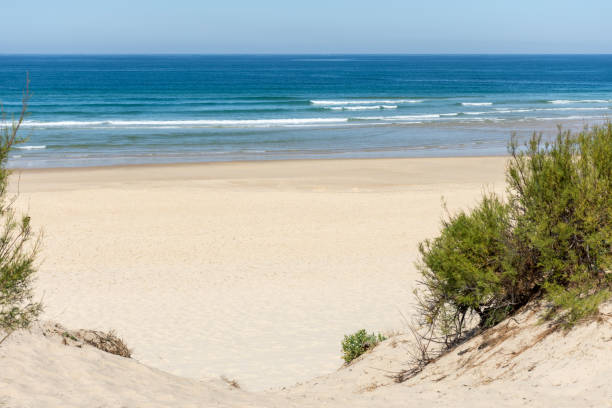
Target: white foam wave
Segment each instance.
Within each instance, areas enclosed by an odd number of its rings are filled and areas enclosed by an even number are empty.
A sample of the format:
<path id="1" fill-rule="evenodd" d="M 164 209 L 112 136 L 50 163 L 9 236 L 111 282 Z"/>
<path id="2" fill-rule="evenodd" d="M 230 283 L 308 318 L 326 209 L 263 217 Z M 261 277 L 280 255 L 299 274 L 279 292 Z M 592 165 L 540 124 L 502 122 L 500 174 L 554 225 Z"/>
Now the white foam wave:
<path id="1" fill-rule="evenodd" d="M 609 108 L 605 107 L 585 107 L 581 108 L 575 107 L 566 107 L 564 108 L 541 108 L 533 109 L 533 111 L 594 111 L 609 110 Z"/>
<path id="2" fill-rule="evenodd" d="M 499 108 L 494 109 L 499 113 L 522 113 L 535 111 L 532 109 L 511 109 Z"/>
<path id="3" fill-rule="evenodd" d="M 46 145 L 26 145 L 24 146 L 15 146 L 16 149 L 29 150 L 45 149 L 46 147 Z"/>
<path id="4" fill-rule="evenodd" d="M 375 117 L 371 116 L 367 117 L 360 117 L 352 118 L 355 120 L 373 120 L 392 121 L 390 122 L 397 121 L 410 121 L 428 119 L 433 119 L 440 118 L 440 114 L 425 114 L 423 115 L 409 115 L 387 116 L 377 116 Z"/>
<path id="5" fill-rule="evenodd" d="M 340 106 L 326 107 L 326 109 L 329 109 L 339 111 L 352 111 L 369 110 L 392 109 L 397 109 L 398 105 L 374 105 L 372 106 Z"/>
<path id="6" fill-rule="evenodd" d="M 585 100 L 554 100 L 548 101 L 549 103 L 554 104 L 563 104 L 582 103 L 607 103 L 612 102 L 608 100 L 594 99 L 587 99 Z"/>
<path id="7" fill-rule="evenodd" d="M 288 118 L 286 119 L 263 119 L 241 120 L 194 120 L 172 121 L 108 121 L 109 125 L 120 126 L 145 126 L 168 125 L 203 126 L 262 126 L 311 124 L 326 123 L 339 123 L 348 121 L 348 118 Z"/>
<path id="8" fill-rule="evenodd" d="M 460 104 L 463 106 L 490 106 L 494 104 L 491 102 L 464 102 Z"/>
<path id="9" fill-rule="evenodd" d="M 560 107 L 558 108 L 544 108 L 522 109 L 513 109 L 497 108 L 495 113 L 525 113 L 529 112 L 550 111 L 599 111 L 610 110 L 606 107 Z"/>
<path id="10" fill-rule="evenodd" d="M 21 126 L 26 127 L 83 127 L 98 126 L 103 125 L 107 122 L 99 121 L 55 121 L 51 122 L 29 121 L 24 121 Z"/>
<path id="11" fill-rule="evenodd" d="M 465 114 L 470 115 L 480 115 L 489 113 L 491 112 L 464 112 Z"/>
<path id="12" fill-rule="evenodd" d="M 23 123 L 23 126 L 30 127 L 94 127 L 99 126 L 122 127 L 134 127 L 151 126 L 155 127 L 168 126 L 200 126 L 204 127 L 229 126 L 277 126 L 290 125 L 313 124 L 338 123 L 347 122 L 349 118 L 288 118 L 286 119 L 264 119 L 242 120 L 170 120 L 166 121 L 160 120 L 142 120 L 124 121 L 120 120 L 98 121 L 67 121 L 47 122 L 27 121 Z"/>
<path id="13" fill-rule="evenodd" d="M 313 105 L 333 106 L 352 105 L 362 105 L 385 104 L 395 104 L 416 103 L 420 103 L 424 100 L 404 99 L 382 100 L 367 100 L 363 99 L 361 100 L 312 100 L 309 102 Z"/>

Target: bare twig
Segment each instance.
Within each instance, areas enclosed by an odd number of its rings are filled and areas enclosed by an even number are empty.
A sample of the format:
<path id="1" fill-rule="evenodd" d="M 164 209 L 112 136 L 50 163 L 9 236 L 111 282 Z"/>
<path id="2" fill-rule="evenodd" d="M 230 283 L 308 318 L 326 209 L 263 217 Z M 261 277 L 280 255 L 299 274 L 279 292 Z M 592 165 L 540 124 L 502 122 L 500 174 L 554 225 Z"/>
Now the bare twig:
<path id="1" fill-rule="evenodd" d="M 11 335 L 13 331 L 9 331 L 0 341 L 0 345 L 1 344 Z"/>

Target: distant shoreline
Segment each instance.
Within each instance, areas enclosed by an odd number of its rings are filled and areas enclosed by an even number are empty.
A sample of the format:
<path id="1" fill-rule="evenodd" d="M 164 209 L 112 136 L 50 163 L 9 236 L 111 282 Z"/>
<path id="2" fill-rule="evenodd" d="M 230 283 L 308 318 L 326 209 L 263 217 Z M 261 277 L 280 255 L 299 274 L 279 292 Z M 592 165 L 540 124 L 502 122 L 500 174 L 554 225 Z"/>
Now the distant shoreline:
<path id="1" fill-rule="evenodd" d="M 134 152 L 128 157 L 108 155 L 86 159 L 47 159 L 52 165 L 36 165 L 39 163 L 44 164 L 45 160 L 35 160 L 33 166 L 23 166 L 10 159 L 7 167 L 13 170 L 27 171 L 53 169 L 109 168 L 188 165 L 199 165 L 219 163 L 242 163 L 334 160 L 418 159 L 500 157 L 507 156 L 507 144 L 513 132 L 517 131 L 524 140 L 534 132 L 541 132 L 546 136 L 555 136 L 558 126 L 575 131 L 579 131 L 586 126 L 600 125 L 610 120 L 610 118 L 601 118 L 588 121 L 584 120 L 551 121 L 531 124 L 541 126 L 530 128 L 524 122 L 522 130 L 515 128 L 512 123 L 495 123 L 481 129 L 474 127 L 462 129 L 456 125 L 447 127 L 449 131 L 474 132 L 474 146 L 469 147 L 459 146 L 434 146 L 423 148 L 400 147 L 392 149 L 365 148 L 359 151 L 348 151 L 332 150 L 280 152 L 276 151 L 262 152 L 228 152 L 224 158 L 220 153 L 208 152 L 180 155 L 161 152 L 157 157 L 142 153 Z M 12 158 L 23 158 L 26 152 L 44 152 L 46 146 L 27 144 L 13 151 Z M 505 135 L 493 144 L 481 141 L 477 139 L 480 132 L 487 132 L 487 129 Z M 433 126 L 421 125 L 423 132 L 427 133 Z M 444 131 L 439 128 L 435 131 Z"/>
<path id="2" fill-rule="evenodd" d="M 302 163 L 306 164 L 320 162 L 357 162 L 361 161 L 365 162 L 388 161 L 420 161 L 454 159 L 484 159 L 509 157 L 508 154 L 487 154 L 483 155 L 468 154 L 464 155 L 456 155 L 408 156 L 372 157 L 348 157 L 344 158 L 330 157 L 306 158 L 278 158 L 247 160 L 184 161 L 148 163 L 118 164 L 83 166 L 32 167 L 11 167 L 10 170 L 16 173 L 39 173 L 68 172 L 82 170 L 116 170 L 145 169 L 150 168 L 154 169 L 196 167 L 216 166 L 249 165 L 262 165 L 274 163 Z"/>

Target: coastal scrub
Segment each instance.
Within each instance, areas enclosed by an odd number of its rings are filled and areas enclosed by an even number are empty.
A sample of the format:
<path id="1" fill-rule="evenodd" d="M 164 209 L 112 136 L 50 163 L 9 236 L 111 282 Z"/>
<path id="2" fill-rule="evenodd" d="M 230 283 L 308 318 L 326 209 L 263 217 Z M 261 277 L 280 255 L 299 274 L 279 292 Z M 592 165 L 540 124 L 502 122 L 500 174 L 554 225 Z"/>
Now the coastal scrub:
<path id="1" fill-rule="evenodd" d="M 488 193 L 474 209 L 449 216 L 443 222 L 440 236 L 420 243 L 421 261 L 418 265 L 422 276 L 421 287 L 417 291 L 421 323 L 426 326 L 431 340 L 448 348 L 465 338 L 467 329 L 492 327 L 532 300 L 545 299 L 549 305 L 548 317 L 567 327 L 597 314 L 600 304 L 612 295 L 612 123 L 578 132 L 560 131 L 554 140 L 547 141 L 539 134 L 534 134 L 526 144 L 521 146 L 513 136 L 509 149 L 511 156 L 506 172 L 507 192 L 505 199 Z"/>
<path id="2" fill-rule="evenodd" d="M 28 327 L 38 315 L 42 309 L 41 303 L 33 301 L 32 282 L 36 269 L 35 260 L 39 242 L 38 237 L 33 232 L 29 215 L 17 215 L 14 207 L 15 197 L 9 195 L 7 189 L 10 172 L 7 168 L 7 162 L 11 149 L 17 144 L 24 142 L 18 135 L 18 130 L 26 115 L 27 109 L 27 104 L 30 94 L 27 85 L 22 102 L 22 109 L 17 120 L 13 121 L 9 124 L 3 115 L 0 125 L 0 328 L 8 334 L 15 329 Z"/>

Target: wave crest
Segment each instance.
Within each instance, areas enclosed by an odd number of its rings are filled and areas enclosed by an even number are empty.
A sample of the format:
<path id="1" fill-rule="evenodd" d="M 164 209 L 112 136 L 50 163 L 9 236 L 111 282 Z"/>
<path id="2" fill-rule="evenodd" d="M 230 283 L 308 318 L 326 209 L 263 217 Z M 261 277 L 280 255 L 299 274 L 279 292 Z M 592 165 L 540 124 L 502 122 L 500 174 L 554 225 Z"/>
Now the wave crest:
<path id="1" fill-rule="evenodd" d="M 582 103 L 608 103 L 612 102 L 610 100 L 594 99 L 586 99 L 584 100 L 554 100 L 548 101 L 548 103 L 555 104 L 563 104 Z"/>
<path id="2" fill-rule="evenodd" d="M 379 100 L 372 100 L 362 99 L 360 100 L 309 100 L 312 105 L 336 106 L 349 105 L 362 105 L 385 104 L 397 104 L 416 103 L 420 103 L 424 100 L 406 99 L 401 99 Z"/>
<path id="3" fill-rule="evenodd" d="M 371 106 L 337 106 L 325 107 L 325 109 L 335 110 L 338 111 L 350 111 L 371 110 L 392 109 L 396 109 L 399 107 L 396 105 L 375 105 Z"/>
<path id="4" fill-rule="evenodd" d="M 288 118 L 286 119 L 219 120 L 119 120 L 97 121 L 65 121 L 49 122 L 27 121 L 21 125 L 25 127 L 89 127 L 106 126 L 111 127 L 168 126 L 198 126 L 207 127 L 226 126 L 230 127 L 234 126 L 238 127 L 243 126 L 278 126 L 289 125 L 338 123 L 347 122 L 349 118 Z"/>
<path id="5" fill-rule="evenodd" d="M 18 149 L 27 150 L 31 150 L 46 149 L 47 146 L 45 145 L 26 145 L 24 146 L 15 146 L 14 148 Z"/>

